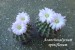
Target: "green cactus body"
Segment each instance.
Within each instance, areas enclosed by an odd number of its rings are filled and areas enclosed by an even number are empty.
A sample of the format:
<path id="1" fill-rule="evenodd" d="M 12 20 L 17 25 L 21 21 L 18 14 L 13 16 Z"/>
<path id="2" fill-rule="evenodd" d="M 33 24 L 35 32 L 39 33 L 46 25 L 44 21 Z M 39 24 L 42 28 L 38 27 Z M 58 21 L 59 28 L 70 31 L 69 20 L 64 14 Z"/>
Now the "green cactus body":
<path id="1" fill-rule="evenodd" d="M 45 21 L 44 23 L 40 22 L 37 18 L 36 26 L 38 31 L 38 34 L 39 32 L 41 36 L 45 38 L 47 38 L 52 37 L 52 38 L 56 36 L 60 30 L 57 31 L 53 30 L 49 25 L 51 24 L 47 24 Z"/>
<path id="2" fill-rule="evenodd" d="M 42 35 L 40 36 L 48 37 L 49 37 L 49 36 L 51 32 L 51 27 L 49 26 L 50 25 L 45 22 L 44 23 L 40 22 L 37 18 L 36 26 L 38 30 L 38 32 Z"/>
<path id="3" fill-rule="evenodd" d="M 21 34 L 23 35 L 18 35 L 14 34 L 13 37 L 14 35 L 14 39 L 15 37 L 17 41 L 26 42 L 28 42 L 30 40 L 31 36 L 30 37 L 31 33 L 31 28 L 32 30 L 31 25 L 27 25 L 27 29 L 26 33 Z"/>

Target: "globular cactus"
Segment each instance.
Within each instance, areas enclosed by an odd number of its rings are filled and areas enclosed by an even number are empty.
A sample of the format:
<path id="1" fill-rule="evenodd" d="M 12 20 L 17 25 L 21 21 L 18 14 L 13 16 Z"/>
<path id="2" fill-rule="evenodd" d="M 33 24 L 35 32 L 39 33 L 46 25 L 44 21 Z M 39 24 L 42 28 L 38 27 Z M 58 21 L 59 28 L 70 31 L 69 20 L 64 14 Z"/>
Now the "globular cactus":
<path id="1" fill-rule="evenodd" d="M 53 34 L 55 34 L 64 26 L 66 21 L 65 16 L 63 16 L 59 13 L 57 13 L 54 11 L 52 10 L 54 9 L 50 9 L 45 7 L 44 9 L 40 10 L 38 16 L 39 16 L 37 20 L 36 25 L 38 29 L 38 32 L 42 35 L 40 36 L 49 37 L 49 35 L 53 35 L 54 36 Z"/>
<path id="2" fill-rule="evenodd" d="M 13 37 L 18 41 L 23 42 L 21 43 L 26 43 L 30 41 L 31 39 L 31 29 L 32 31 L 31 25 L 27 24 L 27 31 L 24 33 L 20 35 L 13 34 Z"/>
<path id="3" fill-rule="evenodd" d="M 45 22 L 43 23 L 37 20 L 36 25 L 37 29 L 41 36 L 48 37 L 50 36 L 48 35 L 50 35 L 52 30 L 50 26 L 48 26 L 50 25 Z"/>
<path id="4" fill-rule="evenodd" d="M 30 21 L 30 18 L 28 14 L 24 12 L 20 13 L 19 12 L 16 18 L 16 20 L 12 25 L 12 30 L 14 34 L 14 37 L 19 41 L 24 42 L 28 42 L 31 38 L 30 34 L 31 36 L 31 31 L 32 29 L 30 23 L 29 25 Z"/>
<path id="5" fill-rule="evenodd" d="M 49 24 L 45 22 L 43 23 L 37 19 L 36 25 L 38 32 L 39 33 L 41 37 L 47 38 L 52 37 L 57 37 L 58 33 L 60 30 L 57 31 L 52 29 L 50 26 L 50 22 Z"/>

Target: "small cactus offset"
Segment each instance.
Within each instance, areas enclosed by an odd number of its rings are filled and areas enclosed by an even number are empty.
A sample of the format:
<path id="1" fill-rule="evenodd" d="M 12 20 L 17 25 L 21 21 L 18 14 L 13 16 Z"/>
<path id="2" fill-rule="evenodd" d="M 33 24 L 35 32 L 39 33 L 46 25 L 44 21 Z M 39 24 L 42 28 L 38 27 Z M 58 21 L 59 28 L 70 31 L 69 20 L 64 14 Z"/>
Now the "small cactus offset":
<path id="1" fill-rule="evenodd" d="M 29 25 L 30 20 L 29 15 L 27 13 L 21 12 L 23 13 L 19 13 L 16 18 L 16 20 L 12 25 L 12 30 L 14 34 L 14 38 L 15 38 L 19 41 L 27 43 L 25 42 L 28 42 L 31 38 L 30 34 L 31 36 L 31 31 L 32 29 L 30 23 Z"/>
<path id="2" fill-rule="evenodd" d="M 39 16 L 36 23 L 36 27 L 38 28 L 38 32 L 42 35 L 40 36 L 49 37 L 51 35 L 58 33 L 59 30 L 64 26 L 66 21 L 65 16 L 63 16 L 59 13 L 54 13 L 56 12 L 51 9 L 45 7 L 45 8 L 39 11 L 39 15 L 37 16 Z"/>

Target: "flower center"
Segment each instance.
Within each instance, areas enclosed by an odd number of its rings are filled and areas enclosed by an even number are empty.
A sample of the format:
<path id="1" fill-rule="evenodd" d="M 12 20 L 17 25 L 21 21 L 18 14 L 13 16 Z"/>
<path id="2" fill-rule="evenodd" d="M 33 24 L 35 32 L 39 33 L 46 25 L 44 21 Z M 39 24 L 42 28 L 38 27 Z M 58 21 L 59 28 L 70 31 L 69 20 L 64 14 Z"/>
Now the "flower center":
<path id="1" fill-rule="evenodd" d="M 23 21 L 26 19 L 23 17 L 20 19 Z"/>
<path id="2" fill-rule="evenodd" d="M 49 16 L 49 14 L 46 13 L 45 16 L 47 19 Z"/>
<path id="3" fill-rule="evenodd" d="M 59 23 L 59 20 L 57 19 L 55 19 L 55 23 Z"/>
<path id="4" fill-rule="evenodd" d="M 20 30 L 22 28 L 21 25 L 18 25 L 17 28 L 18 29 Z"/>

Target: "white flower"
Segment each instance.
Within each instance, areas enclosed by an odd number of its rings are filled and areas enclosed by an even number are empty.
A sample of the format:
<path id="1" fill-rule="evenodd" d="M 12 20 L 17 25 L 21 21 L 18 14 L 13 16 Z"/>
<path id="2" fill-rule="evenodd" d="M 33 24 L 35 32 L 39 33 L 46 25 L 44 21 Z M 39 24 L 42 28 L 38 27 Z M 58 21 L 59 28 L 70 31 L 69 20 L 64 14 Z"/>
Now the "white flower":
<path id="1" fill-rule="evenodd" d="M 27 25 L 25 25 L 22 23 L 17 21 L 12 24 L 12 28 L 11 28 L 14 34 L 19 35 L 20 35 L 26 32 L 27 28 Z"/>
<path id="2" fill-rule="evenodd" d="M 43 23 L 46 21 L 48 24 L 52 22 L 53 18 L 53 16 L 55 13 L 53 10 L 45 7 L 44 9 L 40 10 L 39 15 L 39 20 Z"/>
<path id="3" fill-rule="evenodd" d="M 54 20 L 50 25 L 54 31 L 55 29 L 56 31 L 60 29 L 64 26 L 66 21 L 65 16 L 63 16 L 60 14 L 56 13 L 54 16 Z"/>
<path id="4" fill-rule="evenodd" d="M 28 14 L 23 12 L 21 13 L 19 13 L 16 18 L 16 21 L 19 21 L 25 24 L 28 24 L 30 20 L 30 18 Z"/>

